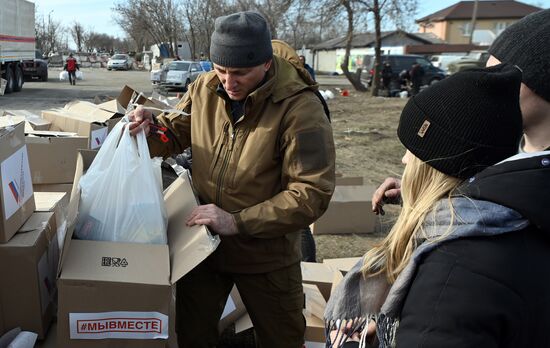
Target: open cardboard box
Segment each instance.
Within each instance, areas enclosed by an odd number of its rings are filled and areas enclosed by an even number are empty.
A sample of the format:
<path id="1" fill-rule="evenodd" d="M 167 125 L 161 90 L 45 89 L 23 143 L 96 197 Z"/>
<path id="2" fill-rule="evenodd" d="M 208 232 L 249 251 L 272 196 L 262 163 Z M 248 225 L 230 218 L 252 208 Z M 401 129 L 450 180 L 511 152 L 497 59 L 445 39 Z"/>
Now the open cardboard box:
<path id="1" fill-rule="evenodd" d="M 88 102 L 76 100 L 66 104 L 61 110 L 60 108 L 42 111 L 42 117 L 52 123 L 50 130 L 54 131 L 73 132 L 81 136 L 87 137 L 89 141 L 87 148 L 92 149 L 96 149 L 100 147 L 106 138 L 109 131 L 124 115 L 125 110 L 117 105 L 111 105 L 109 101 L 105 107 L 103 104 L 98 105 Z"/>
<path id="2" fill-rule="evenodd" d="M 44 131 L 31 131 L 26 134 L 25 140 L 28 150 L 33 185 L 56 184 L 69 184 L 73 182 L 77 155 L 79 149 L 84 149 L 88 147 L 88 138 L 83 136 L 79 136 L 74 133 L 66 132 Z"/>
<path id="3" fill-rule="evenodd" d="M 78 157 L 73 189 L 69 205 L 68 216 L 69 226 L 61 256 L 61 264 L 58 275 L 59 301 L 57 347 L 164 347 L 167 343 L 170 316 L 170 304 L 173 284 L 213 252 L 219 243 L 219 237 L 211 235 L 205 226 L 186 226 L 185 221 L 197 204 L 189 177 L 178 177 L 164 193 L 168 219 L 168 245 L 161 245 L 80 240 L 72 239 L 76 223 L 80 196 L 78 184 L 81 176 L 90 165 L 96 153 L 92 151 L 81 151 Z"/>
<path id="4" fill-rule="evenodd" d="M 317 286 L 327 302 L 330 297 L 331 290 L 334 278 L 334 273 L 338 271 L 336 271 L 328 265 L 322 263 L 308 262 L 301 262 L 302 280 L 303 284 L 311 284 Z"/>
<path id="5" fill-rule="evenodd" d="M 22 118 L 31 126 L 33 130 L 49 130 L 51 123 L 38 115 L 31 112 L 27 110 L 5 110 L 2 116 L 10 116 L 16 118 Z"/>

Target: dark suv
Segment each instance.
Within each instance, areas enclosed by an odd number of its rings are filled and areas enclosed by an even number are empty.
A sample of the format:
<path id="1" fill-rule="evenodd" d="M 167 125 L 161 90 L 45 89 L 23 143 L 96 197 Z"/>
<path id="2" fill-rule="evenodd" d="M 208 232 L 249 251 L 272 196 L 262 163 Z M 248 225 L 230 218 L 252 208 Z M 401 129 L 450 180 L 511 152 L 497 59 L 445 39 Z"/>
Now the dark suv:
<path id="1" fill-rule="evenodd" d="M 381 55 L 382 64 L 389 61 L 392 69 L 393 76 L 392 81 L 399 81 L 399 74 L 404 70 L 409 71 L 414 63 L 418 63 L 421 65 L 425 72 L 423 79 L 423 85 L 429 85 L 445 78 L 445 72 L 442 70 L 433 66 L 429 60 L 422 56 L 418 55 Z M 370 85 L 373 78 L 374 70 L 374 58 L 371 64 L 371 69 L 369 69 L 370 76 L 368 81 Z"/>

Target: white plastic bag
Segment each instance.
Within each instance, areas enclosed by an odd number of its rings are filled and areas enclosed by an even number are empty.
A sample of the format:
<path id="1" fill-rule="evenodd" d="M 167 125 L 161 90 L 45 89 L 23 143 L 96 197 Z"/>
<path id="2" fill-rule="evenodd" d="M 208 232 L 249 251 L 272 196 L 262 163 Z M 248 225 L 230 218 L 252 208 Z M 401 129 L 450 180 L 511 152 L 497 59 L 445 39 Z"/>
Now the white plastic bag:
<path id="1" fill-rule="evenodd" d="M 60 81 L 64 81 L 68 80 L 69 76 L 68 77 L 68 72 L 66 71 L 61 71 L 59 75 L 59 79 Z"/>
<path id="2" fill-rule="evenodd" d="M 81 195 L 78 220 L 75 232 L 76 238 L 94 240 L 159 244 L 167 244 L 166 230 L 167 224 L 167 216 L 162 193 L 161 179 L 158 175 L 161 169 L 155 169 L 154 165 L 160 168 L 160 161 L 151 160 L 145 135 L 141 131 L 134 139 L 129 133 L 126 120 L 121 120 L 109 134 L 86 174 L 81 177 L 79 184 Z"/>
<path id="3" fill-rule="evenodd" d="M 79 80 L 83 80 L 83 73 L 79 70 L 78 69 L 75 73 L 76 79 Z"/>

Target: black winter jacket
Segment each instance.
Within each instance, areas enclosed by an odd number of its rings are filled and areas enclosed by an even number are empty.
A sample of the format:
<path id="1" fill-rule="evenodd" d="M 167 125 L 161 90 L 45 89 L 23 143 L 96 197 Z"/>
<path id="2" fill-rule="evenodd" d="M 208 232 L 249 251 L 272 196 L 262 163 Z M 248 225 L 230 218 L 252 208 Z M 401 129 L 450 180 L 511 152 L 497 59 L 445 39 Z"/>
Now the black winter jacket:
<path id="1" fill-rule="evenodd" d="M 486 169 L 460 188 L 461 193 L 472 198 L 489 201 L 514 209 L 530 221 L 530 225 L 522 230 L 489 237 L 468 237 L 444 243 L 425 256 L 419 265 L 402 310 L 396 338 L 397 347 L 550 347 L 550 152 L 543 152 L 527 158 L 523 155 L 515 156 L 510 160 Z"/>

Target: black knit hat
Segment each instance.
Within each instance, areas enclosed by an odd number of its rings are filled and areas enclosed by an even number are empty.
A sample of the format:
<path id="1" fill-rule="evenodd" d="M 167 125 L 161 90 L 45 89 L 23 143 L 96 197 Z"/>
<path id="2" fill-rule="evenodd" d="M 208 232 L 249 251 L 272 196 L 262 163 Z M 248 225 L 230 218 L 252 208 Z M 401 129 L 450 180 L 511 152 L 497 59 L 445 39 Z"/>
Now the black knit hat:
<path id="1" fill-rule="evenodd" d="M 535 93 L 550 102 L 550 9 L 546 9 L 532 14 L 525 17 L 508 28 L 498 36 L 489 49 L 490 53 L 502 62 L 517 65 L 523 72 L 523 82 Z"/>
<path id="2" fill-rule="evenodd" d="M 518 147 L 522 132 L 522 122 L 519 101 L 519 93 L 521 82 L 521 73 L 518 68 L 507 64 L 501 64 L 490 68 L 475 69 L 457 73 L 429 87 L 408 101 L 402 112 L 398 128 L 398 137 L 407 149 L 420 159 L 439 171 L 458 178 L 465 179 L 472 176 L 483 169 L 517 153 Z"/>
<path id="3" fill-rule="evenodd" d="M 216 64 L 225 67 L 232 67 L 237 68 L 257 66 L 268 61 L 272 56 L 271 34 L 266 21 L 259 13 L 247 11 L 248 12 L 240 12 L 220 17 L 215 20 L 215 29 L 211 39 L 210 53 L 211 61 Z"/>

